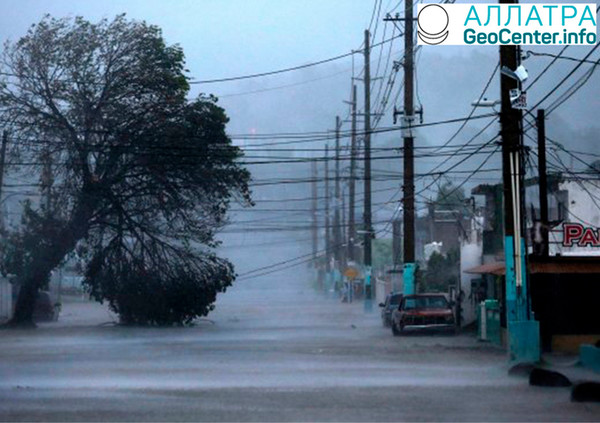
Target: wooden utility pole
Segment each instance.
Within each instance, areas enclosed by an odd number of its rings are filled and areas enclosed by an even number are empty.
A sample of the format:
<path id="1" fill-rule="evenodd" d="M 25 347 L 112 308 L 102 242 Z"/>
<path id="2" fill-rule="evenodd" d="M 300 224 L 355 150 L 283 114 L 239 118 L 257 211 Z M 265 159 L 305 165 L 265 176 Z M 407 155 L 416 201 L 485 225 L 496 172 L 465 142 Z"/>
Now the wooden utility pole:
<path id="1" fill-rule="evenodd" d="M 524 220 L 522 172 L 523 166 L 521 153 L 523 146 L 522 110 L 513 107 L 511 93 L 520 92 L 521 82 L 514 77 L 514 72 L 520 64 L 520 49 L 514 45 L 501 45 L 500 50 L 501 85 L 501 111 L 500 115 L 502 146 L 504 213 L 505 282 L 506 286 L 505 305 L 509 350 L 511 359 L 517 361 L 528 361 L 535 362 L 539 360 L 539 324 L 531 318 L 525 263 Z M 517 0 L 500 0 L 500 4 L 516 4 Z"/>
<path id="2" fill-rule="evenodd" d="M 348 241 L 348 249 L 347 256 L 349 261 L 354 261 L 354 242 L 356 233 L 355 224 L 355 190 L 357 146 L 356 145 L 356 110 L 357 106 L 356 85 L 353 84 L 352 92 L 351 115 L 351 131 L 350 162 L 349 198 L 348 221 L 348 233 L 347 237 Z"/>
<path id="3" fill-rule="evenodd" d="M 340 270 L 343 247 L 342 249 L 341 219 L 340 216 L 341 198 L 340 175 L 340 129 L 341 125 L 339 116 L 336 116 L 335 125 L 335 192 L 334 196 L 335 200 L 334 207 L 334 220 L 333 229 L 334 247 L 333 251 L 334 255 L 335 264 Z"/>
<path id="4" fill-rule="evenodd" d="M 402 224 L 401 219 L 395 218 L 392 222 L 392 242 L 393 264 L 395 271 L 401 262 L 401 251 L 402 253 L 401 238 L 402 234 L 401 233 Z"/>
<path id="5" fill-rule="evenodd" d="M 311 163 L 312 189 L 311 188 L 312 201 L 311 205 L 312 229 L 312 252 L 313 266 L 316 266 L 317 262 L 318 249 L 317 208 L 317 177 L 318 179 L 316 161 L 313 160 Z"/>
<path id="6" fill-rule="evenodd" d="M 329 158 L 328 145 L 325 145 L 325 161 L 324 165 L 325 167 L 324 171 L 325 193 L 325 251 L 326 265 L 325 269 L 328 276 L 331 269 L 331 250 L 330 227 L 330 205 L 329 182 Z"/>
<path id="7" fill-rule="evenodd" d="M 1 145 L 0 150 L 0 228 L 4 228 L 5 217 L 2 211 L 2 203 L 3 183 L 3 179 L 5 171 L 5 159 L 6 149 L 8 142 L 8 133 L 5 129 L 3 132 Z"/>
<path id="8" fill-rule="evenodd" d="M 548 199 L 547 195 L 548 191 L 547 179 L 546 156 L 545 114 L 545 109 L 538 109 L 537 114 L 538 151 L 539 186 L 540 225 L 541 237 L 542 238 L 541 243 L 540 255 L 547 258 L 549 254 L 549 227 L 548 204 Z"/>
<path id="9" fill-rule="evenodd" d="M 43 152 L 43 167 L 41 177 L 42 193 L 44 201 L 44 206 L 46 210 L 46 213 L 51 214 L 51 190 L 53 182 L 52 169 L 51 156 L 48 147 Z"/>
<path id="10" fill-rule="evenodd" d="M 516 259 L 520 254 L 519 238 L 521 234 L 520 209 L 518 198 L 520 189 L 520 151 L 522 147 L 522 111 L 512 107 L 509 91 L 520 88 L 517 80 L 501 73 L 501 112 L 500 117 L 502 141 L 503 181 L 504 209 L 504 232 L 507 252 L 510 249 L 510 259 Z M 519 64 L 518 50 L 516 46 L 500 46 L 500 65 L 514 71 Z M 520 292 L 522 286 L 522 274 L 519 270 L 520 263 L 511 262 L 510 267 L 506 269 L 507 283 L 510 278 Z M 517 3 L 512 0 L 501 0 L 501 3 Z M 513 304 L 509 313 L 516 313 Z"/>
<path id="11" fill-rule="evenodd" d="M 415 276 L 416 267 L 415 260 L 415 213 L 414 190 L 414 140 L 411 127 L 414 117 L 414 89 L 413 78 L 414 74 L 413 31 L 413 0 L 405 0 L 405 14 L 404 18 L 405 28 L 404 35 L 405 39 L 404 66 L 404 118 L 402 124 L 404 128 L 403 143 L 404 147 L 403 168 L 403 218 L 404 232 L 403 236 L 404 280 L 404 294 L 414 294 L 416 289 Z"/>
<path id="12" fill-rule="evenodd" d="M 370 35 L 369 30 L 365 30 L 364 53 L 365 64 L 364 73 L 364 157 L 364 213 L 363 217 L 364 223 L 364 255 L 365 277 L 365 300 L 371 300 L 371 282 L 370 277 L 372 262 L 372 239 L 373 235 L 371 211 L 371 152 L 370 99 L 371 80 L 370 73 Z"/>
<path id="13" fill-rule="evenodd" d="M 346 204 L 346 199 L 344 193 L 342 189 L 340 202 L 341 201 L 340 207 L 341 213 L 340 233 L 341 241 L 339 253 L 340 259 L 340 268 L 342 272 L 345 270 L 347 265 L 346 248 L 343 248 L 347 245 L 347 241 L 345 228 L 347 227 Z"/>

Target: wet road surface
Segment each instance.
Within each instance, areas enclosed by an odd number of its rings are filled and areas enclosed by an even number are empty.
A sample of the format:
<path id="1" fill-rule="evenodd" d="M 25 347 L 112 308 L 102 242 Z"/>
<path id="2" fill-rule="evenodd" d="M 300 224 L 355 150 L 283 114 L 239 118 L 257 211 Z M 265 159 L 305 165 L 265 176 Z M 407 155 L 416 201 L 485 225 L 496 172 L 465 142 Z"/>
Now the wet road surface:
<path id="1" fill-rule="evenodd" d="M 35 331 L 4 331 L 0 335 L 0 420 L 155 421 L 555 421 L 600 421 L 600 405 L 570 403 L 568 389 L 530 388 L 525 379 L 508 377 L 506 358 L 502 351 L 476 341 L 472 335 L 392 337 L 390 329 L 382 327 L 377 308 L 366 314 L 361 303 L 345 304 L 316 292 L 304 280 L 282 282 L 274 278 L 250 284 L 240 284 L 219 298 L 216 310 L 192 328 L 125 328 L 107 324 L 113 318 L 105 308 L 94 303 L 74 302 L 66 304 L 60 322 L 43 325 Z"/>

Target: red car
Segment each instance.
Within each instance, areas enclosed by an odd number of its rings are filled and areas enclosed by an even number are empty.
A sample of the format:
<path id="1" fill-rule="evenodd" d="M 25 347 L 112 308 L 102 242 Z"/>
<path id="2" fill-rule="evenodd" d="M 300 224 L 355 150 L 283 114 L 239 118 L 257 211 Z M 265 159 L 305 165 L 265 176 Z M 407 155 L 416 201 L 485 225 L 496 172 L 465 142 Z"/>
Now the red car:
<path id="1" fill-rule="evenodd" d="M 395 337 L 410 331 L 455 331 L 455 323 L 454 314 L 451 305 L 443 294 L 417 294 L 404 297 L 397 310 L 392 313 L 392 332 Z"/>

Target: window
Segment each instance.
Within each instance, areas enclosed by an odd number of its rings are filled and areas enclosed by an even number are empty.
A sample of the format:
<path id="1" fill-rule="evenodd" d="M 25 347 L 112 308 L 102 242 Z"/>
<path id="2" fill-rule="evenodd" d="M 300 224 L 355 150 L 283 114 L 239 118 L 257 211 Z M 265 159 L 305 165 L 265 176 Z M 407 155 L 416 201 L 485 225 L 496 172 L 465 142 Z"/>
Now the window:
<path id="1" fill-rule="evenodd" d="M 432 308 L 448 308 L 448 304 L 445 297 L 439 296 L 431 296 L 429 297 L 423 297 L 405 298 L 403 308 L 405 310 L 425 309 Z"/>
<path id="2" fill-rule="evenodd" d="M 396 294 L 398 295 L 392 295 L 390 298 L 390 304 L 395 305 L 401 304 L 400 303 L 402 299 L 402 295 L 400 294 Z"/>

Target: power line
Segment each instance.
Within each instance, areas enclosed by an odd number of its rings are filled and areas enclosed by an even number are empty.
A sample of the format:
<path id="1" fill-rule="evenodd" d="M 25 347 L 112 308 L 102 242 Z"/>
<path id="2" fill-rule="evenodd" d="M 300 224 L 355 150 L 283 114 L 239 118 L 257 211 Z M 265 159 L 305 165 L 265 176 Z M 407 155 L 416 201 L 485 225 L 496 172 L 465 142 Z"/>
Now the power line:
<path id="1" fill-rule="evenodd" d="M 348 69 L 328 75 L 308 80 L 300 81 L 300 82 L 282 85 L 255 90 L 243 92 L 233 93 L 228 93 L 216 96 L 220 99 L 235 97 L 257 94 L 290 88 L 304 85 L 332 78 L 336 76 L 350 72 L 352 68 L 348 68 Z"/>
<path id="2" fill-rule="evenodd" d="M 443 143 L 440 149 L 445 147 L 449 145 L 464 128 L 471 119 L 478 105 L 474 105 L 466 119 L 465 119 L 461 125 L 447 141 Z M 477 104 L 482 100 L 490 85 L 499 67 L 499 61 L 496 65 L 484 87 L 477 100 Z"/>
<path id="3" fill-rule="evenodd" d="M 249 79 L 268 76 L 299 70 L 319 65 L 328 63 L 352 56 L 360 51 L 354 50 L 350 52 L 325 59 L 301 65 L 270 71 L 252 74 L 230 77 L 212 79 L 202 80 L 192 80 L 187 82 L 192 85 L 199 84 L 209 84 L 234 81 Z M 374 47 L 391 41 L 400 36 L 396 36 L 381 42 L 371 47 Z"/>
<path id="4" fill-rule="evenodd" d="M 585 62 L 585 60 L 589 58 L 598 48 L 600 44 L 596 44 L 584 57 L 581 62 L 578 63 L 560 82 L 556 84 L 554 88 L 550 90 L 547 94 L 532 107 L 531 106 L 530 111 L 535 109 L 539 107 L 546 99 L 556 92 L 556 90 L 564 84 Z"/>

